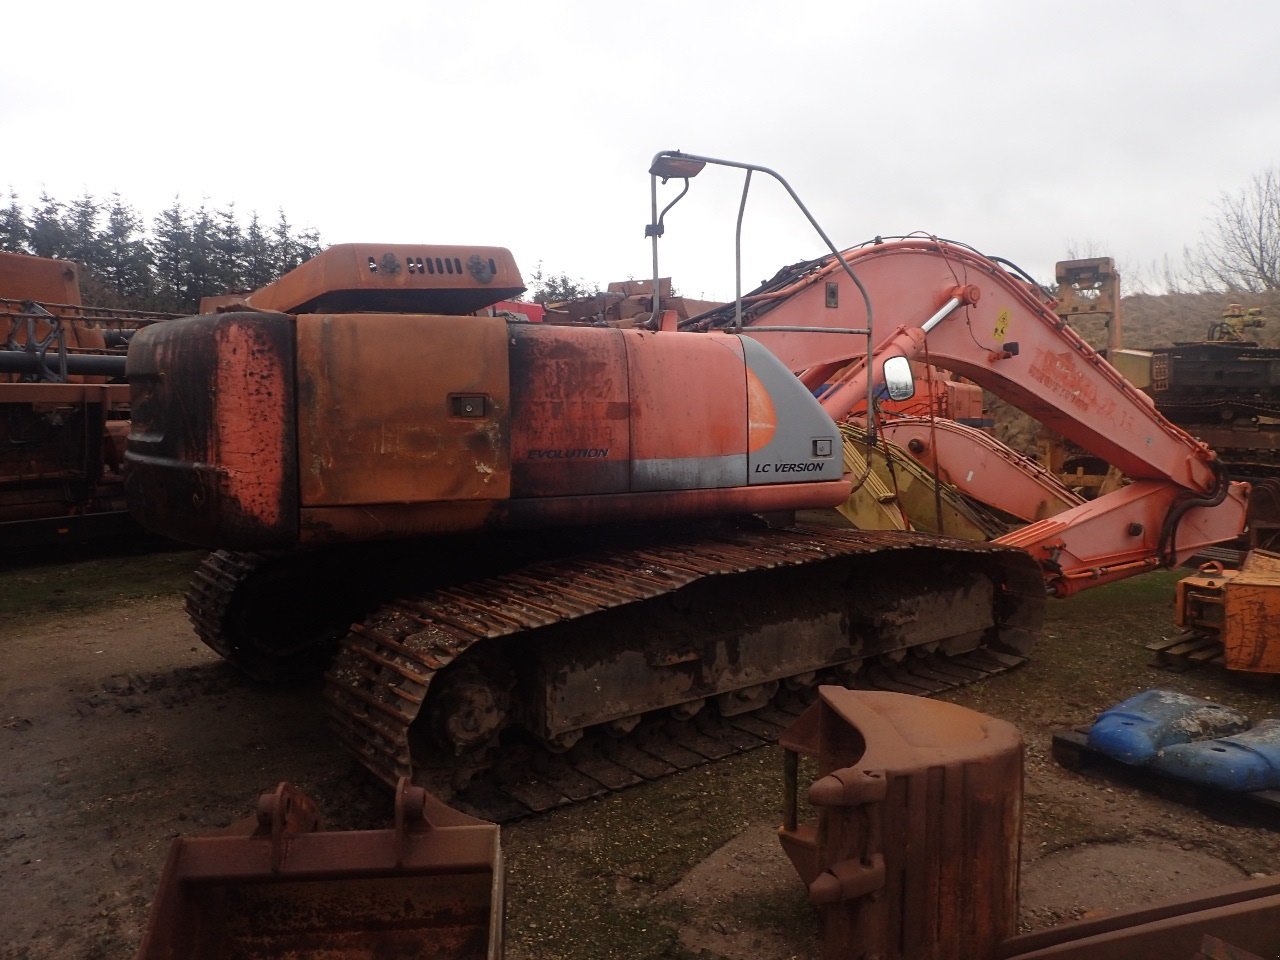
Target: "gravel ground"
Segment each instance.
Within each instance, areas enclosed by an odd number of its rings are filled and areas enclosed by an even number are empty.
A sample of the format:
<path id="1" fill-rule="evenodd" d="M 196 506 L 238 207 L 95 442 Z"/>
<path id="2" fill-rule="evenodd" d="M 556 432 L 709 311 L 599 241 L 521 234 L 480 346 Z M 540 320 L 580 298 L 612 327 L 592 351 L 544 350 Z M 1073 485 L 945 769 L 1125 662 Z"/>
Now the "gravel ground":
<path id="1" fill-rule="evenodd" d="M 139 941 L 166 847 L 176 835 L 211 832 L 249 813 L 256 795 L 284 778 L 316 797 L 329 824 L 341 828 L 383 828 L 390 819 L 390 798 L 338 749 L 325 731 L 316 689 L 265 691 L 248 684 L 193 639 L 172 589 L 111 591 L 71 604 L 82 568 L 48 566 L 0 571 L 0 593 L 31 592 L 60 577 L 63 596 L 24 611 L 8 601 L 1 607 L 0 762 L 0 959 L 129 957 Z M 818 924 L 774 837 L 781 801 L 781 761 L 777 750 L 760 750 L 605 799 L 506 827 L 509 957 L 671 957 L 756 960 L 814 955 Z M 1280 835 L 1263 825 L 1226 821 L 1136 788 L 1065 771 L 1048 754 L 1051 730 L 1088 722 L 1098 711 L 1142 689 L 1163 686 L 1211 697 L 1259 718 L 1277 713 L 1274 691 L 1241 686 L 1211 668 L 1177 675 L 1151 669 L 1141 643 L 1171 631 L 1173 575 L 1159 574 L 1096 591 L 1053 607 L 1045 639 L 1027 668 L 950 695 L 954 701 L 1016 723 L 1028 742 L 1022 880 L 1024 930 L 1108 908 L 1153 900 L 1277 870 Z M 117 571 L 136 586 L 150 575 L 145 564 Z"/>

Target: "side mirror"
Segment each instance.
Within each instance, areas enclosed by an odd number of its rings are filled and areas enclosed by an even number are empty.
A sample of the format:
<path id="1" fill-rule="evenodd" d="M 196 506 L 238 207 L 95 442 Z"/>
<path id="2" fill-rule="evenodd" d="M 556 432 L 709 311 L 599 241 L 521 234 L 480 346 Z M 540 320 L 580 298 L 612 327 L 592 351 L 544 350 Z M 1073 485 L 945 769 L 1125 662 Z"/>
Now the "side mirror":
<path id="1" fill-rule="evenodd" d="M 883 364 L 883 374 L 886 391 L 891 400 L 898 401 L 910 399 L 915 393 L 914 381 L 909 361 L 905 356 L 895 355 L 885 360 Z"/>

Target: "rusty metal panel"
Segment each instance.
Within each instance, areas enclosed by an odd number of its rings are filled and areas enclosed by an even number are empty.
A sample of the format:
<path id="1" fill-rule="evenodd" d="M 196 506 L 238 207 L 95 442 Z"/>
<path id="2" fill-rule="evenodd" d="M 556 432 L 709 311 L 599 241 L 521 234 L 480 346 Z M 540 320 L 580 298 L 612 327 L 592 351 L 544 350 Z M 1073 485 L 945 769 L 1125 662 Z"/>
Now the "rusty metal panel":
<path id="1" fill-rule="evenodd" d="M 1263 673 L 1280 673 L 1280 635 L 1275 627 L 1280 621 L 1280 554 L 1258 549 L 1250 552 L 1240 572 L 1225 582 L 1222 637 L 1224 663 L 1227 669 Z"/>
<path id="2" fill-rule="evenodd" d="M 511 398 L 513 497 L 524 498 L 571 495 L 622 493 L 628 491 L 631 448 L 631 409 L 627 359 L 621 331 L 607 328 L 579 328 L 538 325 L 511 326 Z"/>
<path id="3" fill-rule="evenodd" d="M 176 539 L 212 546 L 240 549 L 289 545 L 296 541 L 298 523 L 294 404 L 294 328 L 292 319 L 278 314 L 230 313 L 153 325 L 140 330 L 132 342 L 127 367 L 132 399 L 132 425 L 126 455 L 126 491 L 131 511 L 145 526 Z"/>
<path id="4" fill-rule="evenodd" d="M 303 507 L 505 499 L 510 493 L 507 324 L 504 319 L 381 314 L 298 316 L 299 472 Z"/>
<path id="5" fill-rule="evenodd" d="M 504 876 L 498 826 L 452 810 L 421 789 L 402 781 L 397 788 L 395 829 L 378 831 L 323 832 L 311 799 L 285 782 L 260 798 L 257 818 L 228 835 L 176 839 L 172 843 L 137 960 L 225 960 L 307 956 L 331 958 L 410 957 L 444 960 L 497 960 L 503 953 Z"/>
<path id="6" fill-rule="evenodd" d="M 1190 898 L 1181 899 L 1066 924 L 1008 939 L 994 956 L 1006 960 L 1156 960 L 1204 957 L 1244 959 L 1254 952 L 1260 957 L 1274 957 L 1280 954 L 1280 884 L 1272 877 L 1236 884 Z M 1212 947 L 1214 942 L 1227 941 L 1237 952 Z"/>
<path id="7" fill-rule="evenodd" d="M 682 489 L 747 485 L 748 430 L 747 387 L 743 349 L 737 338 L 714 336 L 703 338 L 666 336 L 634 330 L 625 331 L 632 395 L 644 398 L 644 404 L 632 409 L 633 490 Z"/>
<path id="8" fill-rule="evenodd" d="M 958 706 L 903 694 L 821 687 L 818 700 L 779 740 L 788 751 L 787 818 L 779 837 L 820 912 L 823 929 L 822 957 L 938 958 L 991 957 L 1016 926 L 1022 785 L 1022 740 L 1013 725 Z M 819 777 L 809 789 L 808 800 L 819 811 L 816 824 L 797 823 L 795 754 L 816 755 Z"/>
<path id="9" fill-rule="evenodd" d="M 265 287 L 239 300 L 252 309 L 297 313 L 345 313 L 359 311 L 380 311 L 419 314 L 468 314 L 496 302 L 517 296 L 526 289 L 510 251 L 494 247 L 402 244 L 336 244 Z M 233 298 L 217 297 L 201 300 L 200 312 L 210 312 Z"/>
<path id="10" fill-rule="evenodd" d="M 81 303 L 79 284 L 79 266 L 73 262 L 0 251 L 0 296 L 17 300 L 33 300 L 46 303 L 76 305 Z"/>

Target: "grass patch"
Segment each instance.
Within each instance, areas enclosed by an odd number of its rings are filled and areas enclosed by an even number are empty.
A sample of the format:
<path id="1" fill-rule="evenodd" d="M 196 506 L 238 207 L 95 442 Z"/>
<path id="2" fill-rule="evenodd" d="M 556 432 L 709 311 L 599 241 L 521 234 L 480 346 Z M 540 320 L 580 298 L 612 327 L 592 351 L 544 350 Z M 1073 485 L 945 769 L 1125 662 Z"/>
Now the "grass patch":
<path id="1" fill-rule="evenodd" d="M 781 819 L 782 790 L 781 759 L 775 751 L 759 750 L 533 821 L 504 828 L 503 841 L 507 856 L 509 956 L 553 956 L 570 960 L 625 956 L 632 960 L 687 957 L 676 942 L 677 904 L 655 902 L 657 896 L 677 882 L 687 871 L 762 817 Z"/>
<path id="2" fill-rule="evenodd" d="M 0 621 L 37 620 L 57 615 L 83 612 L 109 604 L 182 595 L 195 567 L 204 555 L 200 550 L 102 557 L 62 562 L 57 561 L 0 568 Z"/>

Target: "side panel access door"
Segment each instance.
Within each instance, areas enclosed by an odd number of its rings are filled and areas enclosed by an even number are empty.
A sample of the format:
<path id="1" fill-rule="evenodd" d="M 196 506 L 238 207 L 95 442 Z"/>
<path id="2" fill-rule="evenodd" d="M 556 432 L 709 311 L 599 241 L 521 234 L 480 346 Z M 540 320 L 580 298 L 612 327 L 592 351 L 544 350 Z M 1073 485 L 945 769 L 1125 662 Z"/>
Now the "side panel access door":
<path id="1" fill-rule="evenodd" d="M 302 507 L 404 504 L 507 499 L 510 495 L 508 352 L 505 320 L 496 318 L 382 314 L 304 315 L 297 318 L 299 475 Z"/>

